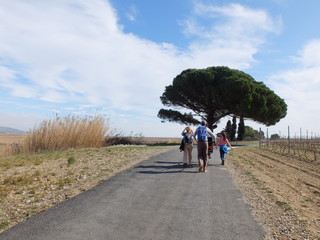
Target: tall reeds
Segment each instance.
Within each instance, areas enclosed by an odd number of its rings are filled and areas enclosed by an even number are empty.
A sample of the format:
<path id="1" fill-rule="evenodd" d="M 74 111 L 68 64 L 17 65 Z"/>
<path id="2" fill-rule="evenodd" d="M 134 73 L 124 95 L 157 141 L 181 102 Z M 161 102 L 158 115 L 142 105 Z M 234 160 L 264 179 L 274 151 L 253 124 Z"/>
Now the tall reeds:
<path id="1" fill-rule="evenodd" d="M 57 117 L 53 119 L 44 121 L 38 126 L 28 133 L 19 151 L 26 154 L 46 151 L 63 150 L 71 148 L 80 148 L 101 147 L 105 137 L 105 135 L 109 129 L 106 120 L 102 116 L 98 115 L 93 117 L 89 116 L 82 117 L 69 115 L 65 117 Z"/>

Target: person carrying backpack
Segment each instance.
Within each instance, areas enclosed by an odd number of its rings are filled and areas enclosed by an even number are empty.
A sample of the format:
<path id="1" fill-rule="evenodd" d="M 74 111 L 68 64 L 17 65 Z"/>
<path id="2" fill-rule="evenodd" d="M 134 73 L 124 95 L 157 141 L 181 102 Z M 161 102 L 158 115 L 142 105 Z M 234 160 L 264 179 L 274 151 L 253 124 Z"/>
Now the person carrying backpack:
<path id="1" fill-rule="evenodd" d="M 188 126 L 182 132 L 184 146 L 183 163 L 183 167 L 188 167 L 187 160 L 189 160 L 189 166 L 191 166 L 192 159 L 193 141 L 193 133 L 192 129 Z"/>
<path id="2" fill-rule="evenodd" d="M 207 153 L 208 149 L 208 142 L 207 135 L 212 136 L 210 137 L 214 138 L 214 135 L 212 131 L 206 126 L 206 122 L 204 121 L 202 121 L 200 126 L 196 129 L 194 133 L 194 137 L 197 142 L 198 157 L 199 167 L 199 172 L 208 172 L 208 157 Z"/>
<path id="3" fill-rule="evenodd" d="M 208 156 L 209 160 L 211 157 L 211 153 L 213 153 L 213 147 L 215 143 L 215 138 L 213 138 L 208 134 L 207 133 L 208 143 Z M 217 128 L 217 125 L 213 125 L 211 129 L 209 130 L 212 130 L 213 133 L 213 129 Z"/>

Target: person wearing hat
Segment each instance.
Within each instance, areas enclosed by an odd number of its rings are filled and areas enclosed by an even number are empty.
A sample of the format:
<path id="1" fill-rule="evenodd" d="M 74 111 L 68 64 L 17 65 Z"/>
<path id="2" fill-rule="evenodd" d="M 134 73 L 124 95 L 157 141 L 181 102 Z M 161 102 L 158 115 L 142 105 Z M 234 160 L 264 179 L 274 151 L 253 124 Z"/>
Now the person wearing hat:
<path id="1" fill-rule="evenodd" d="M 208 149 L 208 135 L 212 137 L 213 139 L 215 138 L 213 132 L 208 128 L 206 123 L 205 121 L 201 121 L 201 125 L 195 130 L 194 134 L 194 138 L 197 142 L 198 157 L 199 167 L 199 172 L 208 172 L 208 157 L 207 153 Z"/>

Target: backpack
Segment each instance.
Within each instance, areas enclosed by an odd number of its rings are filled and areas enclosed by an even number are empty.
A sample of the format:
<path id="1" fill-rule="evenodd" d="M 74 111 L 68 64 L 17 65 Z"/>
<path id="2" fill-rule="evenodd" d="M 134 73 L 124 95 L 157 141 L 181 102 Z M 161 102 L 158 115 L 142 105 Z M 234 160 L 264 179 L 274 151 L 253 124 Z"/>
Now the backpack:
<path id="1" fill-rule="evenodd" d="M 207 133 L 206 126 L 200 126 L 198 127 L 197 136 L 198 137 L 197 140 L 200 141 L 205 141 L 206 139 Z"/>
<path id="2" fill-rule="evenodd" d="M 185 144 L 184 139 L 184 137 L 181 141 L 180 148 L 179 146 L 180 152 L 183 151 L 184 151 Z"/>
<path id="3" fill-rule="evenodd" d="M 183 139 L 185 144 L 189 144 L 192 143 L 191 140 L 192 139 L 188 136 L 184 136 Z"/>

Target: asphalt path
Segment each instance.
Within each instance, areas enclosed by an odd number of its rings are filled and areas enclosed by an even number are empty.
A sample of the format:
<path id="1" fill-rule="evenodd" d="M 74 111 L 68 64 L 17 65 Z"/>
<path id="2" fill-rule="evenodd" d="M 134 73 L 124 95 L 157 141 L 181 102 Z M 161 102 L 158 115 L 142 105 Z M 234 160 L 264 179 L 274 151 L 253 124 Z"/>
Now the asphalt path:
<path id="1" fill-rule="evenodd" d="M 249 205 L 245 203 L 241 193 L 234 184 L 231 176 L 223 165 L 221 166 L 216 149 L 210 161 L 208 173 L 198 172 L 196 154 L 198 153 L 194 145 L 193 156 L 194 168 L 182 168 L 182 154 L 176 149 L 160 154 L 129 169 L 104 182 L 98 186 L 75 197 L 67 200 L 46 211 L 32 217 L 25 222 L 17 225 L 10 229 L 0 234 L 0 240 L 113 240 L 133 240 L 137 239 L 168 240 L 205 240 L 209 239 L 220 240 L 256 240 L 263 239 L 264 233 L 263 229 L 252 216 Z"/>

